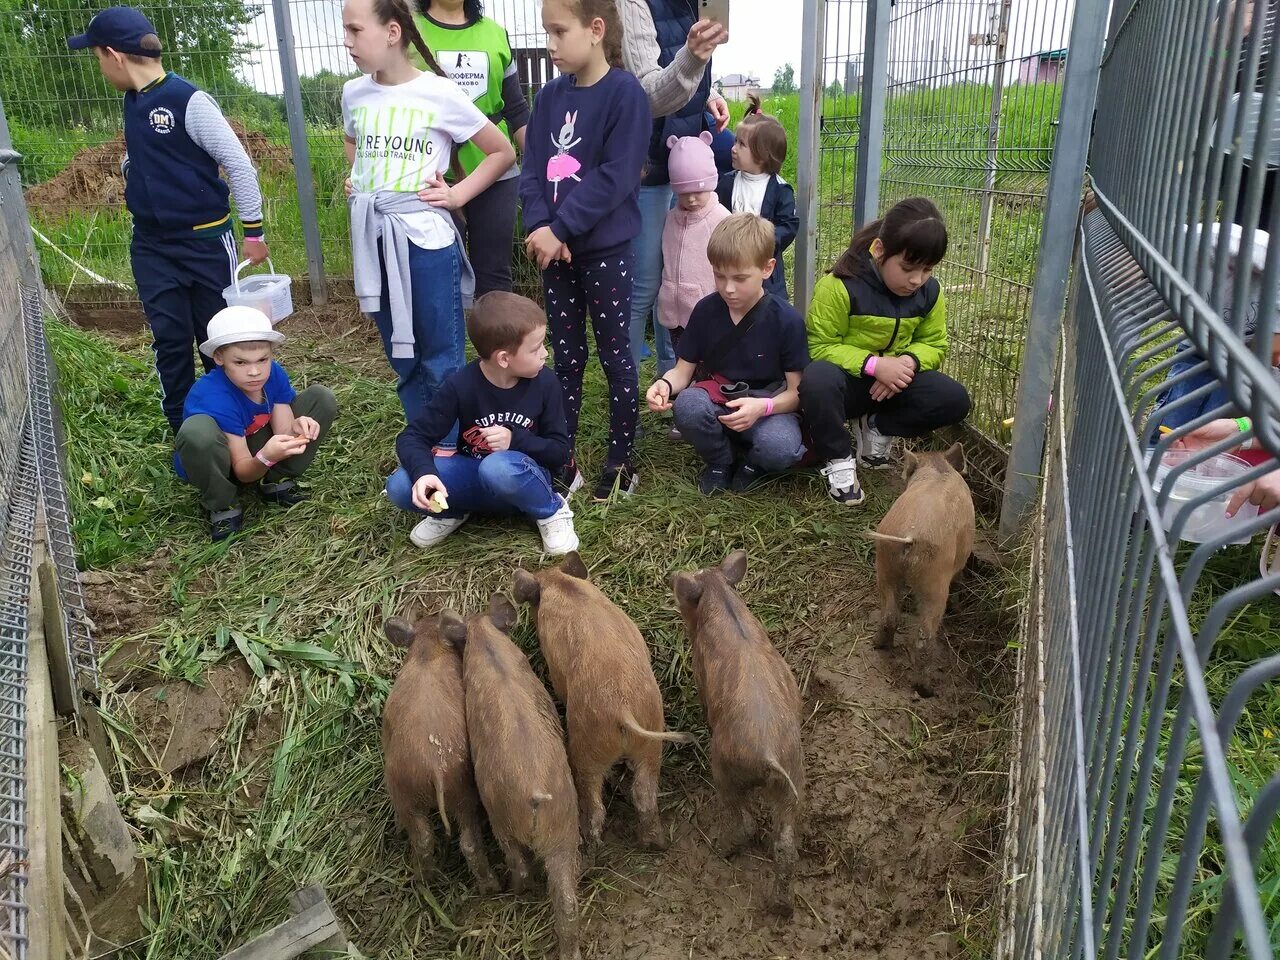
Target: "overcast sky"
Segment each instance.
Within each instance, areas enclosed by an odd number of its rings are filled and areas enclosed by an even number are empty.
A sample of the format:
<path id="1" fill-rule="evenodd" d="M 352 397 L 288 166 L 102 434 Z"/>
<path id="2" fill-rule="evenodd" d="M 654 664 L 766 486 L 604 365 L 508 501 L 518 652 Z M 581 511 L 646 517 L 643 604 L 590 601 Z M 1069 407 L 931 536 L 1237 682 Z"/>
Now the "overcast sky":
<path id="1" fill-rule="evenodd" d="M 990 82 L 990 71 L 972 68 L 992 63 L 993 48 L 972 41 L 997 32 L 1002 0 L 900 0 L 892 7 L 896 27 L 891 31 L 890 72 L 895 81 L 929 76 Z M 731 0 L 731 41 L 714 56 L 714 76 L 732 73 L 753 74 L 768 87 L 778 67 L 791 62 L 799 82 L 801 59 L 802 0 Z M 353 69 L 342 45 L 341 0 L 292 0 L 290 7 L 300 70 L 307 75 L 325 69 L 344 74 Z M 1066 46 L 1074 0 L 1011 0 L 1007 55 L 1012 58 Z M 863 0 L 827 0 L 826 42 L 824 72 L 826 82 L 843 78 L 846 60 L 860 58 L 864 38 Z M 246 29 L 246 40 L 260 51 L 249 57 L 242 72 L 247 82 L 266 92 L 279 93 L 280 83 L 273 19 L 269 8 Z M 486 0 L 485 12 L 507 28 L 513 46 L 542 46 L 538 0 Z M 1013 80 L 1017 71 L 1008 71 L 1007 80 Z"/>

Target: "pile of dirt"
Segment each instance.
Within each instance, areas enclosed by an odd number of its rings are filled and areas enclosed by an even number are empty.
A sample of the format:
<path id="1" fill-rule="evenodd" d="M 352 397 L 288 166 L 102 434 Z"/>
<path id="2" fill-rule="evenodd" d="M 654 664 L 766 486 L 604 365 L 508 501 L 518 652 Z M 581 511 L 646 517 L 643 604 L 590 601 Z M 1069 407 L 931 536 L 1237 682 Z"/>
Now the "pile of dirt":
<path id="1" fill-rule="evenodd" d="M 119 168 L 125 153 L 124 139 L 122 134 L 111 140 L 78 152 L 69 165 L 51 179 L 25 190 L 26 203 L 31 212 L 43 218 L 55 220 L 71 214 L 122 205 L 124 201 L 124 179 Z M 231 127 L 245 146 L 258 171 L 287 176 L 293 166 L 289 145 L 271 143 L 263 133 L 248 130 L 238 121 L 232 120 Z"/>

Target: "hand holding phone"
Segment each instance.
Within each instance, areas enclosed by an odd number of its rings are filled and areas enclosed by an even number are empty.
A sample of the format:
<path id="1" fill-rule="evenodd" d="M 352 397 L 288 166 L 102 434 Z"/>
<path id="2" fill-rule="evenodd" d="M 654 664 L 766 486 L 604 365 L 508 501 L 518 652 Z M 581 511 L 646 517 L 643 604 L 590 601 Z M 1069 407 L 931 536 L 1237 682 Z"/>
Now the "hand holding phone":
<path id="1" fill-rule="evenodd" d="M 699 0 L 699 13 L 700 19 L 712 20 L 721 25 L 727 30 L 729 26 L 729 8 L 730 0 Z"/>

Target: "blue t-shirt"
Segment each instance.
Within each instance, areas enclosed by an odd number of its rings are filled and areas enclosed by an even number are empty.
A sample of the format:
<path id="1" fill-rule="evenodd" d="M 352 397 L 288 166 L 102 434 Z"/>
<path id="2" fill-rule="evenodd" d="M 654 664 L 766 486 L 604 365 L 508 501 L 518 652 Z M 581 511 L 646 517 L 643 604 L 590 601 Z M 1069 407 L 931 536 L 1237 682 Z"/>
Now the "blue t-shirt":
<path id="1" fill-rule="evenodd" d="M 793 306 L 768 291 L 747 315 L 757 314 L 752 327 L 727 350 L 714 370 L 699 370 L 697 376 L 704 378 L 717 373 L 732 382 L 745 381 L 754 389 L 760 389 L 785 379 L 785 373 L 803 371 L 810 361 L 804 318 Z M 717 292 L 700 301 L 694 308 L 676 349 L 676 356 L 697 366 L 736 328 L 727 305 Z"/>
<path id="2" fill-rule="evenodd" d="M 270 373 L 263 388 L 264 398 L 262 403 L 257 403 L 231 382 L 221 368 L 206 373 L 193 385 L 184 403 L 183 419 L 202 414 L 212 417 L 225 434 L 247 437 L 269 426 L 271 412 L 276 404 L 291 404 L 297 396 L 286 372 L 277 362 L 272 361 Z M 186 475 L 175 453 L 175 470 L 185 479 Z"/>

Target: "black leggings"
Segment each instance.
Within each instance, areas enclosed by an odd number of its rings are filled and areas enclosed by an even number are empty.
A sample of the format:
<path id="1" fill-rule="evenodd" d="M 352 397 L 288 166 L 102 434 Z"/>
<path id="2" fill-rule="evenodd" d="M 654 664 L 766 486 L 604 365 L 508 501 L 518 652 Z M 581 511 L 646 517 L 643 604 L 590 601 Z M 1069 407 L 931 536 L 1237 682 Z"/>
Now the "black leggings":
<path id="1" fill-rule="evenodd" d="M 588 306 L 598 352 L 609 388 L 609 443 L 606 466 L 630 464 L 638 416 L 638 377 L 632 358 L 629 336 L 632 292 L 631 256 L 629 252 L 604 256 L 576 258 L 570 265 L 556 260 L 543 274 L 549 330 L 553 350 L 555 370 L 563 390 L 570 445 L 575 443 L 581 407 L 584 370 L 589 354 L 586 333 Z"/>
<path id="2" fill-rule="evenodd" d="M 465 205 L 465 233 L 467 253 L 475 275 L 475 298 L 492 291 L 510 292 L 512 288 L 512 264 L 519 178 L 497 181 Z"/>

